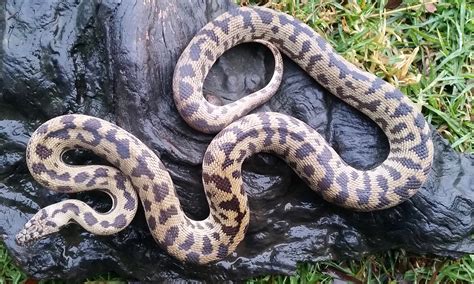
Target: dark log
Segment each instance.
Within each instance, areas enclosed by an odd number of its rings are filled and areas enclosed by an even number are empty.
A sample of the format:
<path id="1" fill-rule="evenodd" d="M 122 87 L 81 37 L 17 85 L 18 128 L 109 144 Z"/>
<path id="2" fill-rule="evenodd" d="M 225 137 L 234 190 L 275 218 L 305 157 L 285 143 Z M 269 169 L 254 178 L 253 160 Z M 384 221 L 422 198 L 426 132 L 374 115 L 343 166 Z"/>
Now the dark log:
<path id="1" fill-rule="evenodd" d="M 234 6 L 231 1 L 55 1 L 33 0 L 28 3 L 7 0 L 0 8 L 0 29 L 3 41 L 0 105 L 0 234 L 15 260 L 30 275 L 36 278 L 82 279 L 100 273 L 113 271 L 126 278 L 145 280 L 184 279 L 208 280 L 243 279 L 258 275 L 293 272 L 297 262 L 359 257 L 400 247 L 414 253 L 457 257 L 465 253 L 473 253 L 474 156 L 456 153 L 434 130 L 435 156 L 434 165 L 428 181 L 412 199 L 392 209 L 369 213 L 356 213 L 325 202 L 302 183 L 285 163 L 269 155 L 259 155 L 248 160 L 245 165 L 244 178 L 251 206 L 251 223 L 247 236 L 236 252 L 224 260 L 208 266 L 193 266 L 182 264 L 166 254 L 153 240 L 146 225 L 141 209 L 129 228 L 114 236 L 97 237 L 74 225 L 29 247 L 17 247 L 13 237 L 31 216 L 42 207 L 70 197 L 64 194 L 52 193 L 33 181 L 26 167 L 24 158 L 26 144 L 32 131 L 48 118 L 67 113 L 85 113 L 112 121 L 136 135 L 160 155 L 172 175 L 184 209 L 192 218 L 204 218 L 208 212 L 201 182 L 201 162 L 203 154 L 212 137 L 193 130 L 179 117 L 174 105 L 171 86 L 174 67 L 181 52 L 196 32 L 206 23 Z M 285 58 L 285 73 L 282 87 L 272 100 L 256 111 L 277 111 L 299 118 L 317 129 L 348 163 L 359 168 L 368 169 L 380 163 L 387 156 L 388 144 L 381 130 L 370 120 L 328 93 L 289 60 Z M 227 102 L 243 96 L 264 86 L 273 72 L 273 60 L 269 51 L 257 44 L 246 44 L 234 48 L 219 59 L 205 82 L 206 92 Z M 74 196 L 102 210 L 109 204 L 105 196 L 87 193 Z M 86 153 L 77 153 L 69 158 L 78 163 L 94 163 L 98 160 Z"/>

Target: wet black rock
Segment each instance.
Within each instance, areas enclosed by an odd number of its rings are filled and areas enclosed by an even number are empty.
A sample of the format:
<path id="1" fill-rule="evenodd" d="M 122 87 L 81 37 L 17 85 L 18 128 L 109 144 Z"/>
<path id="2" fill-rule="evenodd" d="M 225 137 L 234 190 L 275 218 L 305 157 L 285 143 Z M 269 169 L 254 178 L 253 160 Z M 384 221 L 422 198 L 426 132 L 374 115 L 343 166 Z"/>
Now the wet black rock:
<path id="1" fill-rule="evenodd" d="M 367 254 L 400 247 L 414 253 L 456 256 L 473 252 L 474 156 L 456 153 L 437 133 L 433 134 L 436 152 L 433 168 L 428 181 L 412 199 L 392 209 L 369 213 L 355 213 L 329 204 L 307 188 L 283 162 L 269 155 L 259 155 L 246 162 L 244 176 L 247 191 L 250 197 L 251 223 L 247 236 L 234 254 L 215 264 L 200 267 L 181 264 L 163 252 L 154 242 L 140 211 L 130 227 L 117 235 L 106 237 L 95 236 L 74 225 L 27 248 L 17 247 L 13 237 L 28 219 L 40 208 L 69 196 L 50 192 L 33 181 L 25 165 L 24 154 L 28 137 L 41 122 L 63 113 L 85 113 L 110 120 L 135 134 L 160 155 L 171 173 L 185 211 L 194 218 L 203 218 L 209 212 L 202 188 L 200 168 L 202 156 L 212 137 L 192 130 L 179 117 L 172 100 L 171 81 L 175 63 L 188 41 L 209 20 L 233 7 L 230 1 L 60 1 L 33 0 L 28 5 L 9 0 L 0 7 L 0 29 L 3 41 L 0 85 L 0 233 L 15 260 L 30 275 L 37 278 L 61 278 L 80 279 L 99 273 L 113 271 L 127 278 L 142 279 L 243 279 L 257 275 L 294 272 L 296 262 L 360 257 Z M 289 60 L 285 60 L 285 77 L 280 90 L 271 101 L 256 111 L 276 111 L 294 116 L 308 123 L 319 131 L 350 165 L 365 169 L 375 166 L 386 157 L 388 149 L 386 138 L 374 123 L 326 92 Z M 205 83 L 206 94 L 213 100 L 223 103 L 232 101 L 264 86 L 272 74 L 273 62 L 270 52 L 258 44 L 245 44 L 230 51 L 217 62 Z M 104 211 L 110 203 L 104 196 L 96 194 L 79 194 L 75 196 Z M 93 163 L 95 158 L 78 154 L 69 158 L 78 163 Z"/>

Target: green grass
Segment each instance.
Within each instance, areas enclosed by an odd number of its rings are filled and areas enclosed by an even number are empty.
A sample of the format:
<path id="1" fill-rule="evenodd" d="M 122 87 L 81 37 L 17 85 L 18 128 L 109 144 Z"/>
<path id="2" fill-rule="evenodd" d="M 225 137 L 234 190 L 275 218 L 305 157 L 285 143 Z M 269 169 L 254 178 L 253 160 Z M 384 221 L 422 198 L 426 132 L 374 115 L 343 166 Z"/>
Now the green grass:
<path id="1" fill-rule="evenodd" d="M 436 5 L 437 12 L 429 13 L 419 0 L 407 0 L 400 6 L 393 10 L 384 10 L 386 1 L 345 1 L 347 5 L 340 5 L 341 1 L 287 0 L 285 1 L 264 1 L 266 6 L 287 12 L 310 25 L 330 42 L 340 54 L 353 63 L 383 78 L 398 87 L 420 107 L 428 121 L 437 127 L 438 131 L 451 143 L 452 147 L 462 152 L 474 152 L 474 110 L 472 110 L 474 81 L 474 38 L 474 4 L 468 4 L 466 0 L 440 1 Z"/>
<path id="2" fill-rule="evenodd" d="M 3 244 L 4 243 L 0 243 L 0 284 L 9 283 L 19 283 L 25 280 L 26 276 L 21 270 L 21 269 L 14 265 L 10 256 L 9 256 L 7 251 Z"/>
<path id="3" fill-rule="evenodd" d="M 391 251 L 385 254 L 367 257 L 359 261 L 329 261 L 312 264 L 307 263 L 299 266 L 296 276 L 268 276 L 249 280 L 248 283 L 331 283 L 336 279 L 356 283 L 397 283 L 403 280 L 412 283 L 450 283 L 459 282 L 474 283 L 474 255 L 467 255 L 459 260 L 448 260 L 437 258 L 410 257 L 404 251 Z"/>
<path id="4" fill-rule="evenodd" d="M 288 13 L 307 23 L 321 34 L 348 60 L 396 85 L 420 107 L 428 121 L 434 125 L 442 136 L 448 139 L 454 149 L 463 152 L 474 152 L 474 112 L 472 108 L 474 82 L 473 65 L 474 4 L 470 4 L 465 0 L 428 2 L 434 4 L 437 10 L 432 14 L 420 1 L 409 0 L 391 10 L 384 9 L 386 1 L 341 1 L 287 0 L 285 1 L 262 1 L 262 4 Z M 247 281 L 252 283 L 331 283 L 334 278 L 360 283 L 395 283 L 402 280 L 419 283 L 474 283 L 474 255 L 468 255 L 458 260 L 451 260 L 435 257 L 414 256 L 402 251 L 391 251 L 384 254 L 369 256 L 357 261 L 331 261 L 300 265 L 296 276 L 268 276 Z M 0 244 L 0 283 L 21 283 L 27 279 L 25 274 L 13 264 L 4 246 Z M 119 283 L 120 279 L 107 276 L 94 279 L 98 281 Z M 260 1 L 249 1 L 254 4 Z"/>
<path id="5" fill-rule="evenodd" d="M 439 258 L 428 258 L 410 255 L 402 251 L 390 251 L 384 254 L 365 257 L 361 260 L 341 261 L 326 261 L 313 264 L 307 263 L 299 265 L 297 272 L 294 276 L 268 276 L 247 280 L 248 284 L 267 283 L 332 283 L 334 279 L 338 279 L 355 283 L 397 283 L 402 280 L 417 283 L 474 283 L 474 255 L 467 255 L 458 260 L 450 260 Z M 3 245 L 0 245 L 0 284 L 7 283 L 24 283 L 28 278 L 19 268 L 12 264 L 12 261 Z M 124 283 L 125 281 L 112 275 L 104 275 L 89 280 L 84 283 Z M 67 283 L 64 281 L 39 281 L 43 283 Z"/>

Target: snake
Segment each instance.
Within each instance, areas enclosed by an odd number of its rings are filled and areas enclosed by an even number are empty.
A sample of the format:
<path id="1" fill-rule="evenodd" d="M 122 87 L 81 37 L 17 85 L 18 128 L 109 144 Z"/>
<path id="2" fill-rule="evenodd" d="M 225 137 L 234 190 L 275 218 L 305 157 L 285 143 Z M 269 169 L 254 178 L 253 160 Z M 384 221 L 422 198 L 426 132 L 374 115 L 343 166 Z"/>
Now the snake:
<path id="1" fill-rule="evenodd" d="M 426 180 L 432 164 L 433 148 L 429 126 L 419 108 L 390 83 L 358 68 L 339 55 L 324 38 L 307 25 L 284 13 L 261 7 L 239 7 L 222 14 L 204 26 L 191 40 L 180 56 L 173 74 L 173 96 L 177 110 L 189 126 L 204 133 L 217 133 L 208 146 L 203 156 L 202 167 L 202 181 L 209 208 L 209 214 L 204 220 L 193 220 L 184 213 L 169 172 L 156 153 L 132 134 L 114 124 L 95 117 L 78 114 L 68 114 L 54 118 L 41 125 L 32 135 L 27 145 L 26 162 L 32 175 L 41 185 L 57 191 L 69 193 L 92 190 L 100 190 L 110 195 L 113 207 L 107 212 L 97 212 L 80 200 L 69 199 L 45 207 L 34 214 L 17 235 L 17 244 L 25 245 L 56 232 L 69 223 L 77 223 L 94 234 L 110 235 L 126 228 L 133 218 L 141 201 L 150 232 L 160 247 L 181 262 L 206 264 L 221 260 L 233 253 L 244 238 L 249 225 L 250 211 L 242 175 L 242 164 L 246 158 L 260 152 L 273 154 L 284 160 L 305 183 L 325 200 L 350 210 L 365 212 L 386 209 L 397 205 L 413 196 Z M 270 99 L 281 81 L 282 66 L 279 52 L 284 53 L 324 88 L 374 121 L 386 135 L 390 149 L 387 158 L 373 169 L 359 170 L 346 163 L 318 132 L 302 121 L 287 115 L 275 112 L 250 112 Z M 213 64 L 226 51 L 240 43 L 257 41 L 269 47 L 275 58 L 275 73 L 266 87 L 229 104 L 215 105 L 206 100 L 203 93 L 204 80 Z M 88 149 L 108 161 L 111 165 L 71 165 L 64 162 L 63 154 L 75 148 Z"/>

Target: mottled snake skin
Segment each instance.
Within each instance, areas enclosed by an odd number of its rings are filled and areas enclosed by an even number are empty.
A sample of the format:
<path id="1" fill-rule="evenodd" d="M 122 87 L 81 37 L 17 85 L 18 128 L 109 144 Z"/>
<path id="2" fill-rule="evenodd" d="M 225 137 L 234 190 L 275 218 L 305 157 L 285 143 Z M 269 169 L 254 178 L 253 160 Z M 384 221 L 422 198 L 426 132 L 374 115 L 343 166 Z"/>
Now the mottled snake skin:
<path id="1" fill-rule="evenodd" d="M 378 210 L 394 206 L 411 197 L 424 182 L 431 166 L 433 151 L 429 127 L 419 110 L 399 91 L 387 82 L 360 70 L 335 53 L 326 41 L 311 29 L 288 15 L 263 8 L 239 8 L 224 14 L 205 26 L 192 40 L 181 56 L 175 70 L 173 85 L 175 102 L 183 119 L 195 129 L 209 133 L 219 132 L 210 144 L 204 156 L 202 181 L 210 208 L 210 214 L 205 220 L 197 221 L 189 219 L 183 212 L 169 174 L 155 153 L 131 134 L 113 124 L 97 118 L 81 115 L 67 115 L 55 118 L 42 125 L 31 137 L 27 150 L 27 163 L 32 174 L 39 183 L 57 191 L 74 192 L 100 188 L 113 198 L 113 207 L 108 213 L 97 213 L 79 200 L 67 200 L 41 209 L 17 236 L 17 242 L 24 244 L 56 231 L 72 220 L 93 233 L 107 235 L 124 229 L 132 219 L 137 209 L 137 192 L 143 205 L 150 230 L 159 245 L 171 255 L 182 261 L 204 264 L 221 259 L 233 252 L 244 237 L 249 223 L 249 209 L 241 174 L 241 165 L 246 158 L 258 152 L 270 152 L 284 159 L 307 184 L 327 201 L 358 211 Z M 213 105 L 205 100 L 202 93 L 203 82 L 211 66 L 223 52 L 240 43 L 261 40 L 278 56 L 275 46 L 298 64 L 319 83 L 335 95 L 364 113 L 379 125 L 389 139 L 390 151 L 385 161 L 374 169 L 363 171 L 348 166 L 316 131 L 297 119 L 278 113 L 260 113 L 244 116 L 250 111 L 270 98 L 281 80 L 281 63 L 276 63 L 277 73 L 267 87 L 236 102 L 222 106 Z M 107 159 L 115 168 L 107 166 L 73 166 L 65 164 L 61 157 L 66 149 L 86 148 Z"/>

